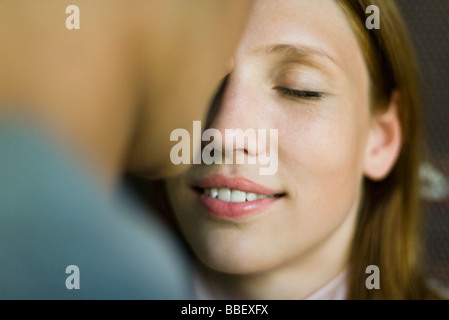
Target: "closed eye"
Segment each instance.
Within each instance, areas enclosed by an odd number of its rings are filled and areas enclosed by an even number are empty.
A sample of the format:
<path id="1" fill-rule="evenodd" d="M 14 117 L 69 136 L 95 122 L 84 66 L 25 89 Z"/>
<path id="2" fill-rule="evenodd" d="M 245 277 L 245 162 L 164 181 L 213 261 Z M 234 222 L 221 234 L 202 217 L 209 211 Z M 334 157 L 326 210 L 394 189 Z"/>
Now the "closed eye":
<path id="1" fill-rule="evenodd" d="M 276 87 L 275 89 L 279 91 L 283 95 L 295 98 L 304 99 L 319 99 L 323 97 L 323 94 L 319 92 L 304 90 L 299 90 L 281 87 Z"/>

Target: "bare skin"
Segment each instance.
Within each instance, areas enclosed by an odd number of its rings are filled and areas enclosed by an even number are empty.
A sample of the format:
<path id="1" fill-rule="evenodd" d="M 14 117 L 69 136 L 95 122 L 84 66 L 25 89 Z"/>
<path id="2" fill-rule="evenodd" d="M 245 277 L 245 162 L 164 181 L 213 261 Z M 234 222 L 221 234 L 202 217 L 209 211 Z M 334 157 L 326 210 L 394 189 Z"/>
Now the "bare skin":
<path id="1" fill-rule="evenodd" d="M 2 112 L 20 111 L 38 116 L 53 133 L 79 152 L 93 167 L 106 188 L 113 186 L 123 171 L 129 168 L 135 173 L 151 177 L 171 175 L 186 168 L 172 166 L 169 157 L 169 133 L 176 128 L 191 130 L 191 121 L 203 119 L 211 96 L 223 75 L 246 19 L 252 1 L 170 1 L 156 0 L 131 3 L 122 0 L 112 1 L 77 1 L 81 15 L 81 30 L 69 30 L 65 28 L 65 8 L 72 3 L 58 0 L 1 1 L 0 6 L 0 103 L 10 108 Z"/>

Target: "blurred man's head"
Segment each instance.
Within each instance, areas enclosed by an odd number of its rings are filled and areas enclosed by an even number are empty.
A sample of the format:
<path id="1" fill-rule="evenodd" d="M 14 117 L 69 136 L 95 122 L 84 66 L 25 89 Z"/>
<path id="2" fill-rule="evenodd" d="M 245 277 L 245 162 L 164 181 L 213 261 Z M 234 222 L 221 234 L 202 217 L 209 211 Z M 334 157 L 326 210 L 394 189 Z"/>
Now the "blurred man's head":
<path id="1" fill-rule="evenodd" d="M 174 174 L 183 167 L 175 167 L 170 160 L 170 132 L 178 127 L 192 131 L 192 120 L 202 120 L 215 89 L 226 72 L 226 67 L 243 28 L 252 0 L 152 0 L 148 1 L 102 0 L 91 1 L 31 0 L 17 1 L 9 0 L 0 2 L 0 103 L 27 105 L 40 117 L 85 151 L 86 156 L 97 162 L 109 179 L 117 175 L 119 169 L 130 169 L 133 173 L 154 177 Z M 80 29 L 66 29 L 66 8 L 70 5 L 78 5 L 80 13 Z"/>
<path id="2" fill-rule="evenodd" d="M 140 118 L 140 129 L 131 152 L 130 165 L 135 172 L 150 176 L 164 174 L 170 174 L 183 168 L 183 165 L 175 169 L 170 160 L 170 132 L 177 128 L 187 129 L 192 137 L 192 120 L 202 120 L 215 90 L 226 73 L 233 51 L 245 21 L 251 1 L 243 0 L 221 0 L 217 1 L 203 0 L 157 0 L 148 2 L 140 17 L 144 22 L 148 41 L 143 41 L 144 47 L 142 59 L 146 62 L 144 71 L 148 81 L 144 89 L 144 102 L 150 108 L 144 108 Z"/>

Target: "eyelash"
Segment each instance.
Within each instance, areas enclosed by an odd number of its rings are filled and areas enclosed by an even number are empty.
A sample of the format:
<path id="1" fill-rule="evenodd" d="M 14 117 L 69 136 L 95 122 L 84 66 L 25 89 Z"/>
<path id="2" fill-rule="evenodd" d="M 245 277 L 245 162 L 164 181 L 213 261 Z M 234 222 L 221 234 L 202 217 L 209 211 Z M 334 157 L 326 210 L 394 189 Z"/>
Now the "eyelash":
<path id="1" fill-rule="evenodd" d="M 303 90 L 299 90 L 281 87 L 274 88 L 279 91 L 284 95 L 295 98 L 302 99 L 310 99 L 308 100 L 315 99 L 321 99 L 323 95 L 322 94 L 322 93 L 311 91 Z"/>

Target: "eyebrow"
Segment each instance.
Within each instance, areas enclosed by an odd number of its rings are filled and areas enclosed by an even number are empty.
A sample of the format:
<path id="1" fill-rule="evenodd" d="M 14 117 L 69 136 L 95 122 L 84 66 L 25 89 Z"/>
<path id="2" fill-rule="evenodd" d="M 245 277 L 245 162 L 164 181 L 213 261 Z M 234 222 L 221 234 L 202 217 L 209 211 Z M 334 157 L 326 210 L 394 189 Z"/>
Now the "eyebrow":
<path id="1" fill-rule="evenodd" d="M 303 45 L 281 44 L 271 44 L 259 49 L 255 50 L 254 54 L 258 55 L 262 54 L 267 55 L 276 55 L 284 57 L 284 58 L 302 62 L 302 63 L 315 65 L 316 63 L 310 62 L 310 57 L 316 56 L 324 58 L 332 63 L 341 69 L 341 65 L 337 59 L 322 49 L 317 47 L 307 46 Z"/>

